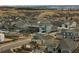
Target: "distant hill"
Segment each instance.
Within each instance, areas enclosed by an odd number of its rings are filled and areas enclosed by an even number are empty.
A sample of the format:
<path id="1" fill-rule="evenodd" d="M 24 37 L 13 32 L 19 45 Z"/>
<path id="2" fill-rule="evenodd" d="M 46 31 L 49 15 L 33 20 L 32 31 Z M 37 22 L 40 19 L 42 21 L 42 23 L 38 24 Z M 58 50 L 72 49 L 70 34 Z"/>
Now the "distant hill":
<path id="1" fill-rule="evenodd" d="M 62 10 L 62 9 L 64 10 L 71 9 L 75 9 L 73 10 L 79 9 L 79 5 L 22 5 L 24 6 L 20 5 L 19 6 L 15 5 L 17 6 L 0 6 L 0 8 L 15 8 L 20 9 L 18 8 L 23 9 L 29 9 L 27 10 L 32 9 L 37 9 L 35 10 L 40 9 L 53 9 L 51 10 L 55 9 Z"/>

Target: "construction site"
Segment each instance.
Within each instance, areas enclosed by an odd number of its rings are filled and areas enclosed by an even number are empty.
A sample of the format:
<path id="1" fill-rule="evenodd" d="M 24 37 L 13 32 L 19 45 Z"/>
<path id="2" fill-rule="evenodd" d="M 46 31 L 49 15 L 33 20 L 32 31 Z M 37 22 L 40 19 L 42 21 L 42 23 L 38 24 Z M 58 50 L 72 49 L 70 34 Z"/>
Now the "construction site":
<path id="1" fill-rule="evenodd" d="M 71 6 L 64 6 L 65 7 L 61 6 L 3 6 L 1 7 L 0 8 L 0 53 L 79 53 L 79 6 L 72 6 L 74 8 L 71 8 Z"/>

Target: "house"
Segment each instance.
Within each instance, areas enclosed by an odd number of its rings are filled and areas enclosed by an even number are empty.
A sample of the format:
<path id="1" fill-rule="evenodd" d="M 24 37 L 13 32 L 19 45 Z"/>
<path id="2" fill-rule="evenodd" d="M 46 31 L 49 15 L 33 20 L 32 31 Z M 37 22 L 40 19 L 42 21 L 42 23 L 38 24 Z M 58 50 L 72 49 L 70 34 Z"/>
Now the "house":
<path id="1" fill-rule="evenodd" d="M 68 39 L 72 39 L 73 40 L 78 37 L 79 37 L 79 32 L 75 31 L 67 30 L 63 31 L 61 31 L 61 32 L 56 34 L 57 36 L 57 38 L 63 39 L 61 38 L 66 39 L 67 38 Z"/>
<path id="2" fill-rule="evenodd" d="M 28 27 L 30 31 L 35 32 L 42 33 L 48 33 L 52 31 L 55 31 L 55 29 L 53 29 L 53 26 L 50 21 L 46 20 L 42 19 L 44 20 L 35 20 L 27 21 L 29 22 L 25 24 L 21 27 L 25 27 L 23 28 Z M 33 30 L 34 28 L 34 31 Z"/>
<path id="3" fill-rule="evenodd" d="M 78 28 L 77 27 L 77 23 L 74 21 L 67 21 L 69 22 L 65 22 L 61 25 L 62 26 L 57 28 L 60 29 L 67 29 L 68 31 L 68 29 L 71 30 Z"/>
<path id="4" fill-rule="evenodd" d="M 57 33 L 57 35 L 56 35 L 59 40 L 60 38 L 60 45 L 58 51 L 59 49 L 58 53 L 60 51 L 62 53 L 70 53 L 74 51 L 79 45 L 79 41 L 75 41 L 75 38 L 76 40 L 78 36 L 79 38 L 79 32 L 70 30 L 65 30 L 67 31 L 62 31 L 61 33 Z"/>
<path id="5" fill-rule="evenodd" d="M 57 52 L 58 46 L 59 48 L 60 41 L 54 38 L 53 36 L 49 35 L 37 34 L 33 37 L 32 41 L 37 42 L 39 45 L 44 46 L 47 48 L 48 52 Z"/>
<path id="6" fill-rule="evenodd" d="M 0 43 L 4 41 L 5 37 L 6 36 L 2 33 L 0 33 Z"/>
<path id="7" fill-rule="evenodd" d="M 39 33 L 43 33 L 46 32 L 47 33 L 53 31 L 53 26 L 50 21 L 46 20 L 42 20 L 38 22 L 39 24 Z"/>
<path id="8" fill-rule="evenodd" d="M 60 44 L 59 50 L 61 50 L 61 53 L 70 53 L 74 51 L 79 45 L 79 42 L 74 41 L 70 39 L 63 39 L 65 40 L 61 39 Z"/>

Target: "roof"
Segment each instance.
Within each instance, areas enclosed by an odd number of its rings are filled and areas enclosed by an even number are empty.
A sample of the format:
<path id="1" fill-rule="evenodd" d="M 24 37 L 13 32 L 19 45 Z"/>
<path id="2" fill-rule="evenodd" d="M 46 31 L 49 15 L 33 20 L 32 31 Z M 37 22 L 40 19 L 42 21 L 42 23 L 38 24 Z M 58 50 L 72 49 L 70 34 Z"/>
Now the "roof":
<path id="1" fill-rule="evenodd" d="M 51 35 L 47 35 L 45 36 L 41 39 L 45 40 L 45 45 L 51 46 L 55 48 L 57 48 L 59 45 L 60 41 L 56 39 L 52 36 Z"/>
<path id="2" fill-rule="evenodd" d="M 60 48 L 63 49 L 71 50 L 72 51 L 78 47 L 79 43 L 79 42 L 76 42 L 70 39 L 63 39 L 60 41 L 61 45 L 60 43 Z"/>

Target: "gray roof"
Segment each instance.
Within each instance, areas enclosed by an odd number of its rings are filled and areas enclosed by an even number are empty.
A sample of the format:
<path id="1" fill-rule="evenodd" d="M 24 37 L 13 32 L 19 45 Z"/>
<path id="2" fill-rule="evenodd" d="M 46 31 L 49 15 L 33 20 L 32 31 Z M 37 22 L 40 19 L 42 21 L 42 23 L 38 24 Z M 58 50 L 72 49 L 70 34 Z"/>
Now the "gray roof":
<path id="1" fill-rule="evenodd" d="M 62 39 L 60 42 L 60 48 L 63 49 L 71 50 L 72 51 L 78 47 L 79 42 L 76 42 L 71 39 Z"/>

